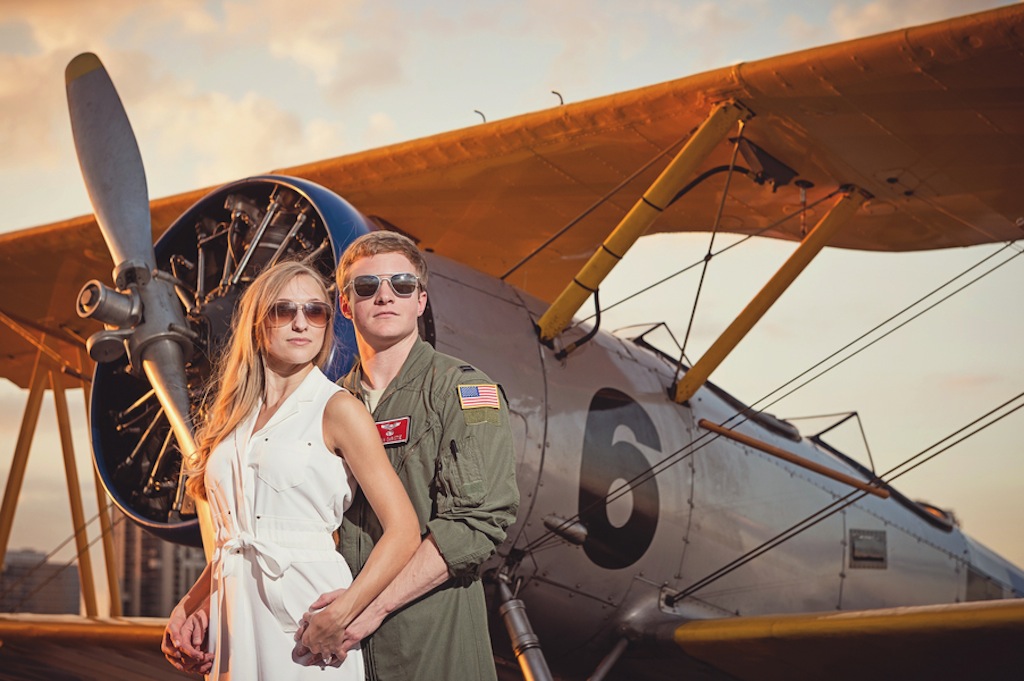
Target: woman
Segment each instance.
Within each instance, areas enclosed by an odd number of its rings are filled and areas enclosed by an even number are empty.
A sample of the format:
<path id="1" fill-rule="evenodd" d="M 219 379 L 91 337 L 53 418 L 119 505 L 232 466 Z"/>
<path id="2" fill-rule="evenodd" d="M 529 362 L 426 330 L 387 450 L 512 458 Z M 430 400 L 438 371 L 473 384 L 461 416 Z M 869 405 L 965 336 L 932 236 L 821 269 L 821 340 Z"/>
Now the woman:
<path id="1" fill-rule="evenodd" d="M 208 674 L 210 679 L 363 679 L 362 657 L 357 649 L 340 659 L 331 650 L 296 647 L 294 636 L 304 612 L 323 593 L 344 589 L 324 610 L 343 629 L 399 572 L 419 542 L 419 524 L 408 498 L 385 453 L 371 417 L 359 400 L 327 379 L 321 372 L 332 347 L 331 306 L 325 284 L 315 269 L 297 262 L 284 262 L 261 273 L 240 298 L 229 345 L 213 379 L 218 394 L 196 436 L 197 458 L 187 486 L 192 495 L 209 500 L 215 531 L 215 552 L 210 564 L 171 614 L 163 648 L 169 660 L 179 669 Z M 333 534 L 354 494 L 357 482 L 383 524 L 384 535 L 354 582 L 348 566 L 336 551 Z M 199 652 L 204 635 L 209 639 L 210 653 Z"/>

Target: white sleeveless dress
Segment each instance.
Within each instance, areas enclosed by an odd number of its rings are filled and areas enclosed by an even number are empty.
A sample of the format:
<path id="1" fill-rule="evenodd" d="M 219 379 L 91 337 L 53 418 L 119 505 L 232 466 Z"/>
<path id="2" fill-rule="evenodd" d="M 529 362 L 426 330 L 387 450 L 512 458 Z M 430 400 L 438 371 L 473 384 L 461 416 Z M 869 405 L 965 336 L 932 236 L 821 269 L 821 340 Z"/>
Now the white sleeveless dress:
<path id="1" fill-rule="evenodd" d="M 216 533 L 216 547 L 213 559 L 210 636 L 215 661 L 208 678 L 224 681 L 282 681 L 307 679 L 364 681 L 364 666 L 359 648 L 349 652 L 344 664 L 304 666 L 293 654 L 298 621 L 319 594 L 351 585 L 351 569 L 336 550 L 332 532 L 338 528 L 355 491 L 355 482 L 343 460 L 328 449 L 323 440 L 323 415 L 328 400 L 340 389 L 315 367 L 263 428 L 252 433 L 260 406 L 210 454 L 205 480 Z"/>

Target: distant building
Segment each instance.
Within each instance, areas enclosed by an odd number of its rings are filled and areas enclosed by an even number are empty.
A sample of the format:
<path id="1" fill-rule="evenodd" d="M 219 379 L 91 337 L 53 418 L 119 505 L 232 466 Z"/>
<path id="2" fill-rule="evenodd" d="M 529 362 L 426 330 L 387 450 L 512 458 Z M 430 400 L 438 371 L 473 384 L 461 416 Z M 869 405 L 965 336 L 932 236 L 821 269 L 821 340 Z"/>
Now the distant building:
<path id="1" fill-rule="evenodd" d="M 117 523 L 114 528 L 115 544 L 122 561 L 119 567 L 123 613 L 126 616 L 166 617 L 199 576 L 206 565 L 203 549 L 177 545 L 158 538 L 132 523 L 126 521 Z"/>
<path id="2" fill-rule="evenodd" d="M 77 564 L 52 563 L 47 561 L 44 553 L 32 550 L 7 551 L 3 570 L 0 574 L 0 612 L 10 613 L 67 614 L 78 614 L 80 610 L 80 587 Z"/>

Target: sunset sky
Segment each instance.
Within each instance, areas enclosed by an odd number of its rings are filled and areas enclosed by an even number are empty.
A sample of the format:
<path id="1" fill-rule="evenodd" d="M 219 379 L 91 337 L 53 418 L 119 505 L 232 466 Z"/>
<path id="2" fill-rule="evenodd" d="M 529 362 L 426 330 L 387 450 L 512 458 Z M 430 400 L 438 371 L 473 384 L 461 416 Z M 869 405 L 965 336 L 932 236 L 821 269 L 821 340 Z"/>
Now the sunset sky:
<path id="1" fill-rule="evenodd" d="M 406 2 L 133 0 L 0 0 L 0 231 L 9 232 L 91 212 L 71 142 L 63 68 L 80 51 L 99 54 L 117 86 L 137 135 L 153 199 L 284 167 L 479 124 L 481 111 L 490 121 L 557 105 L 556 90 L 569 103 L 779 54 L 1006 5 L 980 0 L 830 1 L 708 0 Z M 1019 258 L 824 378 L 768 409 L 783 418 L 858 410 L 877 466 L 885 471 L 1024 389 L 1024 321 L 1017 295 L 1024 289 L 1024 258 Z M 821 255 L 711 379 L 747 403 L 754 401 L 997 248 L 986 246 L 933 253 L 893 254 L 829 251 Z M 1019 412 L 897 482 L 905 494 L 955 511 L 965 531 L 1019 565 L 1024 565 L 1024 446 L 1024 412 Z M 46 399 L 9 548 L 49 551 L 71 533 L 52 400 Z M 751 243 L 715 261 L 706 283 L 688 355 L 698 357 L 792 251 L 793 243 Z M 630 293 L 634 282 L 650 283 L 700 259 L 707 247 L 706 235 L 645 237 L 601 290 L 604 304 Z M 681 339 L 692 307 L 696 277 L 691 273 L 606 314 L 603 328 L 667 319 Z M 5 485 L 27 394 L 3 380 L 0 391 L 0 485 Z M 69 395 L 88 516 L 95 514 L 84 407 L 78 392 Z M 866 461 L 855 425 L 837 438 L 851 454 Z M 796 421 L 806 434 L 818 430 L 807 422 Z"/>

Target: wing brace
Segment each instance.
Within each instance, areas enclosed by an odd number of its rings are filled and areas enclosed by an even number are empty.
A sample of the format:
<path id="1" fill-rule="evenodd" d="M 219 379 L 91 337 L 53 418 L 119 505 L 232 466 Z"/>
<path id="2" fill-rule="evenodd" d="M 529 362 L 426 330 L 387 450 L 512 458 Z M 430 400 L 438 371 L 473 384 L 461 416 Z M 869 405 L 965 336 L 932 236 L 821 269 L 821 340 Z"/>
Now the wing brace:
<path id="1" fill-rule="evenodd" d="M 549 343 L 563 330 L 588 297 L 596 291 L 602 281 L 624 256 L 640 236 L 646 232 L 654 221 L 670 204 L 683 184 L 694 175 L 697 169 L 736 122 L 749 120 L 754 114 L 739 103 L 729 101 L 719 104 L 691 137 L 672 161 L 607 238 L 539 320 L 537 325 L 541 342 Z"/>

